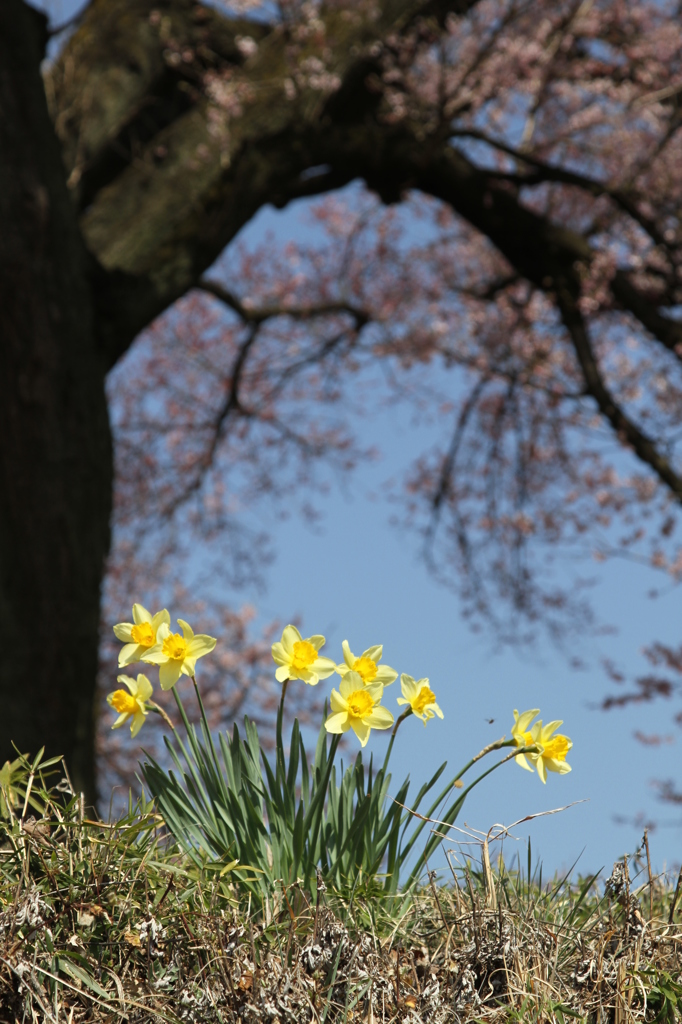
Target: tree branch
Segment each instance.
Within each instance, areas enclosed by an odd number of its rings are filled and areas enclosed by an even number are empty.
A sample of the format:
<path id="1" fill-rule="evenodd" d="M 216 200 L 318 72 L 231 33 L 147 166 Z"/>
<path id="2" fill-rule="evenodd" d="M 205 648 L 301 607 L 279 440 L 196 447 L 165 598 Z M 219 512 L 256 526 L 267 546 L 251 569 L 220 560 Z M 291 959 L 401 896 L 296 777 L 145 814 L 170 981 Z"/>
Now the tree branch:
<path id="1" fill-rule="evenodd" d="M 547 181 L 552 181 L 578 187 L 594 196 L 606 195 L 613 200 L 620 209 L 638 223 L 646 232 L 655 244 L 668 250 L 669 246 L 663 234 L 651 218 L 646 217 L 627 194 L 591 177 L 548 164 L 526 152 L 515 148 L 476 129 L 461 129 L 451 133 L 450 138 L 463 137 L 474 138 L 510 156 L 535 168 L 536 174 L 518 175 L 510 175 L 500 171 L 499 176 L 507 179 L 511 179 L 523 186 L 530 186 Z M 496 176 L 498 172 L 490 172 Z"/>
<path id="2" fill-rule="evenodd" d="M 306 306 L 284 305 L 276 305 L 257 309 L 245 305 L 235 294 L 219 283 L 203 277 L 197 284 L 196 288 L 210 294 L 221 301 L 236 313 L 246 324 L 261 324 L 270 319 L 286 316 L 301 320 L 307 320 L 319 316 L 346 313 L 352 317 L 358 330 L 369 322 L 370 318 L 366 311 L 349 303 L 340 301 L 314 304 Z"/>
<path id="3" fill-rule="evenodd" d="M 655 338 L 666 348 L 672 352 L 682 361 L 682 323 L 665 316 L 658 311 L 655 304 L 647 300 L 633 285 L 624 271 L 618 270 L 611 281 L 611 291 L 620 306 L 632 314 L 646 329 Z"/>
<path id="4" fill-rule="evenodd" d="M 682 502 L 682 480 L 659 450 L 654 442 L 625 414 L 606 385 L 599 369 L 597 360 L 590 342 L 588 332 L 578 305 L 575 290 L 565 281 L 559 281 L 557 289 L 557 299 L 563 322 L 569 333 L 585 382 L 586 392 L 594 398 L 601 413 L 617 434 L 621 435 L 641 461 L 648 465 L 679 501 Z"/>

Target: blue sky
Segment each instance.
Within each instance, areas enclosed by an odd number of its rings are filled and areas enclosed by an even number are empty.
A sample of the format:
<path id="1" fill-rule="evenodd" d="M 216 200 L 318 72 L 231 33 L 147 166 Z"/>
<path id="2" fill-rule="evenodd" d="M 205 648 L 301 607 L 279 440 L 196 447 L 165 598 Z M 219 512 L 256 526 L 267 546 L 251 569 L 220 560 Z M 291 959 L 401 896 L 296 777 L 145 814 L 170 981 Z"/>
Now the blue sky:
<path id="1" fill-rule="evenodd" d="M 359 437 L 363 445 L 378 447 L 381 459 L 361 466 L 314 503 L 324 514 L 314 530 L 295 515 L 283 522 L 267 504 L 249 508 L 250 525 L 270 532 L 276 557 L 266 576 L 267 592 L 245 592 L 259 609 L 259 622 L 299 619 L 303 635 L 322 632 L 327 638 L 326 653 L 341 660 L 341 642 L 347 638 L 354 653 L 381 642 L 386 663 L 417 678 L 428 675 L 446 717 L 425 727 L 412 718 L 403 726 L 391 761 L 396 783 L 410 773 L 416 790 L 445 759 L 453 773 L 481 748 L 511 730 L 514 709 L 540 708 L 545 721 L 561 719 L 574 744 L 569 759 L 573 769 L 568 776 L 549 775 L 546 785 L 511 762 L 473 792 L 459 821 L 485 832 L 495 823 L 509 824 L 528 815 L 584 800 L 561 814 L 540 818 L 514 831 L 520 838 L 529 835 L 548 872 L 568 868 L 582 854 L 579 871 L 595 871 L 640 845 L 643 827 L 633 824 L 639 813 L 658 824 L 650 839 L 652 860 L 659 871 L 680 860 L 682 809 L 657 802 L 652 780 L 670 778 L 680 783 L 680 730 L 672 720 L 680 705 L 665 701 L 603 712 L 597 705 L 616 688 L 607 679 L 600 660 L 607 656 L 633 676 L 648 671 L 640 649 L 656 640 L 674 645 L 680 642 L 680 591 L 675 587 L 653 600 L 648 594 L 663 587 L 661 575 L 644 566 L 619 560 L 604 564 L 586 562 L 577 568 L 600 581 L 590 592 L 598 620 L 616 627 L 612 635 L 582 637 L 563 655 L 546 639 L 529 648 L 500 651 L 492 633 L 474 634 L 463 620 L 457 596 L 434 581 L 420 558 L 419 536 L 390 526 L 392 511 L 383 482 L 403 476 L 411 461 L 439 437 L 438 425 L 414 425 L 405 406 L 387 406 L 365 416 Z M 303 203 L 281 211 L 264 208 L 240 236 L 246 243 L 257 244 L 268 235 L 276 240 L 311 238 Z M 635 731 L 669 737 L 661 746 L 644 746 L 633 737 Z M 367 749 L 381 757 L 387 740 L 375 732 Z M 384 703 L 397 712 L 398 681 L 386 691 Z M 565 582 L 575 577 L 576 563 L 564 563 Z M 587 664 L 581 672 L 568 667 L 571 656 Z M 506 858 L 525 844 L 505 843 Z"/>
<path id="2" fill-rule="evenodd" d="M 482 747 L 510 731 L 514 708 L 540 707 L 545 720 L 562 718 L 574 744 L 570 757 L 573 773 L 562 777 L 550 775 L 546 785 L 511 762 L 484 783 L 471 796 L 460 821 L 484 831 L 497 822 L 508 824 L 524 816 L 582 800 L 587 801 L 555 816 L 540 819 L 515 831 L 520 837 L 531 833 L 533 846 L 549 871 L 569 866 L 582 852 L 581 871 L 596 870 L 637 847 L 642 829 L 615 823 L 616 816 L 632 819 L 640 810 L 660 822 L 651 839 L 652 858 L 658 869 L 679 859 L 682 812 L 656 803 L 650 780 L 679 776 L 679 743 L 645 748 L 632 737 L 635 730 L 674 734 L 680 731 L 670 723 L 672 705 L 660 704 L 603 712 L 595 708 L 610 686 L 599 664 L 599 654 L 606 654 L 635 671 L 644 667 L 639 649 L 654 638 L 675 642 L 679 639 L 679 591 L 653 601 L 645 595 L 657 581 L 648 569 L 620 562 L 598 568 L 602 581 L 594 591 L 596 610 L 618 626 L 618 634 L 597 640 L 587 638 L 574 652 L 591 664 L 579 673 L 546 641 L 522 651 L 495 651 L 494 638 L 485 633 L 474 635 L 460 617 L 458 598 L 434 582 L 419 558 L 418 537 L 391 528 L 387 503 L 371 498 L 378 481 L 405 465 L 406 455 L 414 446 L 412 431 L 399 412 L 387 411 L 371 423 L 372 438 L 383 448 L 383 460 L 358 470 L 344 488 L 336 488 L 319 503 L 325 515 L 314 533 L 296 517 L 281 523 L 264 508 L 252 512 L 271 532 L 277 557 L 267 576 L 267 593 L 253 596 L 263 622 L 300 617 L 303 634 L 325 633 L 329 655 L 341 658 L 341 642 L 347 638 L 354 653 L 376 643 L 384 643 L 384 660 L 400 672 L 429 677 L 446 719 L 430 721 L 426 729 L 414 718 L 403 725 L 392 761 L 395 779 L 410 775 L 418 786 L 446 759 L 453 772 Z M 373 733 L 368 749 L 380 754 L 385 747 L 384 737 Z M 391 708 L 399 694 L 398 681 L 386 691 L 384 702 Z M 519 844 L 506 843 L 505 857 Z"/>
<path id="3" fill-rule="evenodd" d="M 513 708 L 539 707 L 545 719 L 562 718 L 574 744 L 570 757 L 573 773 L 562 777 L 550 775 L 546 786 L 511 762 L 470 796 L 460 822 L 484 831 L 497 822 L 508 824 L 523 816 L 584 800 L 566 811 L 517 828 L 518 837 L 532 836 L 533 848 L 549 872 L 569 867 L 582 853 L 579 868 L 584 873 L 607 865 L 639 844 L 642 828 L 616 823 L 616 816 L 632 819 L 640 810 L 660 823 L 651 840 L 652 859 L 657 870 L 679 861 L 682 835 L 682 809 L 656 804 L 651 779 L 680 778 L 679 730 L 670 720 L 678 708 L 663 702 L 604 713 L 594 708 L 610 687 L 599 665 L 599 654 L 608 654 L 633 673 L 644 669 L 640 648 L 655 639 L 677 644 L 680 634 L 680 598 L 677 589 L 654 601 L 646 593 L 661 581 L 648 569 L 624 562 L 598 567 L 600 582 L 593 595 L 598 614 L 618 626 L 618 634 L 596 640 L 586 637 L 576 651 L 590 666 L 580 673 L 570 669 L 565 659 L 545 641 L 530 650 L 498 651 L 490 634 L 473 635 L 461 619 L 457 597 L 434 582 L 418 558 L 419 538 L 389 527 L 390 506 L 380 498 L 382 481 L 406 469 L 410 455 L 418 453 L 424 440 L 406 419 L 405 410 L 387 408 L 363 425 L 362 442 L 375 443 L 382 449 L 382 461 L 361 468 L 317 503 L 325 515 L 315 532 L 295 517 L 282 522 L 267 505 L 249 510 L 253 525 L 269 529 L 277 556 L 267 575 L 267 591 L 236 594 L 237 600 L 252 599 L 259 609 L 260 621 L 300 619 L 304 634 L 323 632 L 328 639 L 327 653 L 340 659 L 342 640 L 347 639 L 356 653 L 374 643 L 384 643 L 385 660 L 399 671 L 429 677 L 446 718 L 424 727 L 412 718 L 402 728 L 393 759 L 393 774 L 400 780 L 409 773 L 417 787 L 446 759 L 453 774 L 475 751 L 510 730 Z M 296 213 L 265 210 L 245 235 L 254 241 L 271 227 L 281 236 L 297 228 Z M 645 748 L 633 738 L 634 731 L 670 734 L 675 742 Z M 56 0 L 50 6 L 59 24 L 79 5 L 70 0 Z M 525 844 L 506 841 L 505 856 L 525 855 Z M 368 749 L 381 755 L 386 739 L 374 733 Z M 386 691 L 386 703 L 394 708 L 399 682 Z"/>

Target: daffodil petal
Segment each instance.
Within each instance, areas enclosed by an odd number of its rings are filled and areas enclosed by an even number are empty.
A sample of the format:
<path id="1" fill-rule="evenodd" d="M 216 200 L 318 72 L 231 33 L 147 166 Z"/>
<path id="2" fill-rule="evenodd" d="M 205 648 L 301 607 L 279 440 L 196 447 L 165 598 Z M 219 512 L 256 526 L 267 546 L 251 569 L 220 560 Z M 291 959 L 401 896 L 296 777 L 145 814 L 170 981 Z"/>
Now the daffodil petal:
<path id="1" fill-rule="evenodd" d="M 289 669 L 288 665 L 284 664 L 278 667 L 275 673 L 276 680 L 281 683 L 282 683 L 289 679 Z"/>
<path id="2" fill-rule="evenodd" d="M 336 670 L 336 663 L 328 658 L 322 657 L 318 657 L 310 669 L 317 675 L 319 679 L 324 679 L 333 674 Z"/>
<path id="3" fill-rule="evenodd" d="M 136 643 L 128 643 L 119 652 L 118 662 L 119 668 L 139 661 L 145 649 Z"/>
<path id="4" fill-rule="evenodd" d="M 133 605 L 132 611 L 134 623 L 138 625 L 144 622 L 152 623 L 152 617 L 149 611 L 140 604 L 137 603 Z"/>
<path id="5" fill-rule="evenodd" d="M 149 649 L 142 655 L 140 660 L 146 663 L 158 665 L 163 665 L 169 660 L 168 656 L 162 652 L 162 644 L 158 644 Z"/>
<path id="6" fill-rule="evenodd" d="M 348 714 L 348 707 L 347 702 L 342 695 L 337 690 L 332 689 L 330 696 L 330 705 L 333 712 Z"/>
<path id="7" fill-rule="evenodd" d="M 163 642 L 171 633 L 169 622 L 162 621 L 159 626 L 156 634 L 157 644 L 161 645 Z"/>
<path id="8" fill-rule="evenodd" d="M 363 652 L 362 657 L 368 658 L 376 663 L 380 661 L 383 651 L 383 645 L 376 645 L 369 648 Z"/>
<path id="9" fill-rule="evenodd" d="M 303 640 L 299 631 L 294 625 L 287 625 L 283 631 L 281 641 L 282 645 L 289 656 L 293 656 L 293 648 L 295 643 Z"/>
<path id="10" fill-rule="evenodd" d="M 387 665 L 378 665 L 374 682 L 380 682 L 384 685 L 389 685 L 397 679 L 398 672 Z"/>
<path id="11" fill-rule="evenodd" d="M 145 721 L 145 714 L 141 712 L 137 712 L 133 717 L 133 721 L 131 727 L 131 735 L 133 738 L 136 737 Z"/>
<path id="12" fill-rule="evenodd" d="M 370 735 L 371 729 L 369 725 L 363 720 L 352 717 L 350 720 L 350 726 L 360 741 L 362 747 L 366 746 Z"/>
<path id="13" fill-rule="evenodd" d="M 308 668 L 304 668 L 299 670 L 292 675 L 292 678 L 297 678 L 305 682 L 306 684 L 314 686 L 318 684 L 319 679 L 312 667 Z M 289 670 L 294 673 L 293 669 Z"/>
<path id="14" fill-rule="evenodd" d="M 378 682 L 372 682 L 364 686 L 364 688 L 375 704 L 382 699 L 384 687 L 382 683 Z"/>
<path id="15" fill-rule="evenodd" d="M 327 732 L 334 734 L 340 734 L 346 732 L 350 727 L 348 713 L 342 711 L 331 715 L 325 720 L 325 728 Z"/>
<path id="16" fill-rule="evenodd" d="M 382 706 L 379 706 L 374 708 L 370 714 L 363 719 L 371 728 L 380 729 L 386 729 L 391 727 L 394 723 L 394 717 L 388 709 Z"/>
<path id="17" fill-rule="evenodd" d="M 218 641 L 208 635 L 196 634 L 188 645 L 187 656 L 196 659 L 204 656 L 213 651 Z"/>
<path id="18" fill-rule="evenodd" d="M 359 689 L 364 689 L 364 683 L 360 675 L 353 671 L 348 671 L 341 679 L 339 686 L 339 690 L 342 696 L 347 699 L 349 695 Z"/>
<path id="19" fill-rule="evenodd" d="M 170 615 L 167 609 L 163 609 L 153 615 L 151 624 L 154 631 L 156 634 L 161 623 L 165 623 L 170 626 Z"/>
<path id="20" fill-rule="evenodd" d="M 182 663 L 174 659 L 168 659 L 166 662 L 160 665 L 159 676 L 161 688 L 165 691 L 171 689 L 177 682 L 181 674 L 182 667 Z"/>
<path id="21" fill-rule="evenodd" d="M 152 696 L 153 690 L 152 685 L 146 675 L 139 673 L 136 681 L 137 685 L 137 695 L 142 701 L 146 701 Z"/>
<path id="22" fill-rule="evenodd" d="M 271 649 L 273 659 L 275 663 L 282 666 L 286 665 L 288 666 L 290 662 L 290 658 L 287 654 L 283 645 L 279 640 L 278 642 L 273 643 Z"/>
<path id="23" fill-rule="evenodd" d="M 413 677 L 403 673 L 401 676 L 401 689 L 403 696 L 409 702 L 415 699 L 418 693 L 418 687 Z"/>
<path id="24" fill-rule="evenodd" d="M 536 708 L 525 711 L 519 716 L 518 711 L 514 709 L 515 723 L 515 730 L 522 733 L 528 731 L 531 722 L 539 713 L 540 709 Z"/>
<path id="25" fill-rule="evenodd" d="M 517 764 L 523 768 L 529 771 L 533 772 L 534 769 L 532 767 L 528 762 L 524 754 L 519 754 L 514 759 Z"/>
<path id="26" fill-rule="evenodd" d="M 132 631 L 134 624 L 132 623 L 120 623 L 113 626 L 113 630 L 117 639 L 127 643 L 132 642 Z"/>
<path id="27" fill-rule="evenodd" d="M 342 648 L 344 657 L 344 662 L 348 669 L 352 669 L 354 663 L 356 659 L 350 649 L 348 641 L 344 640 L 342 644 Z"/>
<path id="28" fill-rule="evenodd" d="M 542 757 L 538 757 L 536 764 L 538 774 L 543 784 L 546 783 L 546 767 L 544 759 Z"/>
<path id="29" fill-rule="evenodd" d="M 184 639 L 189 643 L 193 640 L 194 636 L 194 632 L 188 622 L 179 618 L 178 617 L 177 621 L 180 626 L 182 630 Z"/>
<path id="30" fill-rule="evenodd" d="M 121 727 L 126 722 L 130 715 L 126 713 L 121 713 L 118 717 L 112 726 L 112 730 Z"/>

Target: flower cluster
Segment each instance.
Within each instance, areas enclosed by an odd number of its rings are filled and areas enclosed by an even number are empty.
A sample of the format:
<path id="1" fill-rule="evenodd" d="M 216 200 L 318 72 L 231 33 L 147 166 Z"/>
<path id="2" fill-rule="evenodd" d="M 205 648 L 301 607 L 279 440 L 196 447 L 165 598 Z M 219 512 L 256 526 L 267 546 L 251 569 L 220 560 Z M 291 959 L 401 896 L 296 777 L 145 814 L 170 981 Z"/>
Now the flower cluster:
<path id="1" fill-rule="evenodd" d="M 337 664 L 319 653 L 326 640 L 319 634 L 304 639 L 296 626 L 287 625 L 280 640 L 272 645 L 272 656 L 277 665 L 276 678 L 283 683 L 296 678 L 314 686 L 335 672 L 342 677 L 338 689 L 332 689 L 330 696 L 331 711 L 324 724 L 328 733 L 337 734 L 353 730 L 364 748 L 373 729 L 384 730 L 391 728 L 395 722 L 393 714 L 381 704 L 385 687 L 396 680 L 398 673 L 388 665 L 380 664 L 384 648 L 380 645 L 368 648 L 358 658 L 351 650 L 348 641 L 342 641 L 343 662 Z M 535 709 L 519 715 L 516 710 L 511 742 L 500 741 L 500 745 L 511 745 L 524 750 L 514 757 L 518 764 L 532 772 L 535 765 L 542 783 L 546 782 L 547 770 L 563 774 L 571 770 L 565 759 L 573 744 L 569 738 L 554 732 L 563 722 L 555 721 L 543 726 L 542 721 L 531 724 L 539 711 Z M 425 725 L 431 718 L 444 718 L 428 678 L 415 679 L 404 673 L 400 675 L 402 695 L 396 702 L 406 708 L 399 722 L 405 717 L 415 714 Z"/>
<path id="2" fill-rule="evenodd" d="M 324 724 L 328 733 L 339 734 L 352 729 L 364 747 L 368 740 L 372 728 L 382 730 L 391 728 L 395 722 L 393 714 L 381 704 L 384 688 L 394 682 L 398 674 L 396 670 L 385 664 L 380 664 L 383 654 L 383 645 L 370 646 L 359 657 L 353 653 L 347 640 L 342 643 L 343 660 L 340 664 L 320 655 L 319 650 L 325 643 L 324 636 L 316 635 L 304 639 L 294 625 L 287 625 L 280 641 L 272 644 L 272 656 L 277 665 L 276 678 L 283 683 L 297 678 L 313 686 L 336 672 L 341 678 L 338 689 L 332 689 L 330 696 L 331 712 Z M 398 698 L 398 704 L 408 705 L 406 714 L 415 714 L 425 723 L 435 715 L 444 718 L 426 678 L 416 682 L 412 677 L 402 674 L 401 679 L 402 698 Z"/>
<path id="3" fill-rule="evenodd" d="M 183 634 L 171 632 L 169 613 L 165 608 L 153 615 L 140 604 L 134 604 L 132 609 L 133 623 L 117 623 L 113 628 L 116 637 L 125 643 L 119 654 L 119 668 L 140 661 L 159 666 L 159 679 L 162 690 L 169 690 L 174 686 L 182 674 L 194 679 L 196 661 L 213 650 L 216 645 L 216 639 L 206 635 L 194 633 L 190 625 L 182 619 L 177 620 Z M 150 707 L 156 707 L 151 699 L 153 688 L 145 674 L 139 674 L 136 681 L 127 675 L 118 676 L 117 681 L 126 684 L 128 691 L 120 689 L 108 695 L 107 702 L 120 714 L 112 728 L 118 728 L 132 718 L 131 735 L 136 736 L 143 724 Z"/>
<path id="4" fill-rule="evenodd" d="M 354 655 L 347 640 L 342 643 L 343 661 L 339 663 L 320 654 L 326 638 L 318 634 L 303 638 L 296 626 L 285 626 L 280 640 L 272 644 L 272 655 L 276 665 L 276 679 L 285 686 L 291 680 L 300 680 L 313 687 L 335 673 L 341 677 L 338 687 L 330 692 L 331 711 L 324 723 L 327 733 L 339 735 L 352 730 L 364 748 L 373 729 L 385 730 L 395 726 L 393 733 L 405 718 L 414 715 L 426 725 L 431 718 L 444 718 L 428 678 L 415 679 L 406 673 L 401 674 L 401 695 L 396 702 L 405 709 L 396 723 L 394 716 L 382 703 L 385 688 L 393 683 L 398 675 L 396 670 L 382 663 L 383 645 L 370 646 L 359 656 Z M 193 631 L 186 621 L 177 619 L 183 633 L 171 633 L 169 613 L 165 608 L 153 615 L 140 604 L 134 604 L 133 622 L 114 625 L 114 633 L 124 644 L 119 655 L 119 666 L 123 667 L 138 661 L 158 666 L 161 689 L 172 689 L 182 674 L 195 680 L 195 661 L 214 650 L 216 639 Z M 545 784 L 548 771 L 564 774 L 572 770 L 565 759 L 573 744 L 569 738 L 556 732 L 562 722 L 555 720 L 544 726 L 542 720 L 534 721 L 540 709 L 531 709 L 520 714 L 515 709 L 511 740 L 500 739 L 493 747 L 512 746 L 519 750 L 514 759 L 524 769 L 532 771 L 536 768 L 541 781 Z M 143 673 L 135 679 L 124 674 L 117 677 L 127 688 L 109 694 L 107 701 L 119 714 L 112 728 L 118 728 L 131 719 L 131 735 L 137 735 L 150 709 L 166 714 L 151 700 L 152 685 Z"/>

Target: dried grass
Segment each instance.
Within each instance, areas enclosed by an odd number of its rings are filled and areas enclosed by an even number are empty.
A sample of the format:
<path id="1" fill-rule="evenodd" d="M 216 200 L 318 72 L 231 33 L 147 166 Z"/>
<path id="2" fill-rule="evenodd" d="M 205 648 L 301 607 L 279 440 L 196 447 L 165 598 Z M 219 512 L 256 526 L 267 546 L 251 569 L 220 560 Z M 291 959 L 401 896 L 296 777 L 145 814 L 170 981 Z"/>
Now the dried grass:
<path id="1" fill-rule="evenodd" d="M 228 872 L 207 864 L 203 872 L 192 868 L 159 830 L 160 822 L 148 808 L 134 811 L 115 828 L 84 820 L 73 802 L 67 809 L 49 806 L 50 820 L 9 822 L 0 841 L 0 1021 L 76 1024 L 83 1022 L 261 1022 L 424 1022 L 533 1020 L 565 1023 L 568 1016 L 600 1024 L 658 1020 L 671 1024 L 682 1011 L 682 927 L 674 921 L 674 888 L 660 877 L 633 891 L 627 865 L 620 861 L 605 886 L 595 878 L 544 884 L 539 873 L 466 862 L 446 885 L 432 879 L 410 897 L 385 898 L 376 886 L 344 894 L 320 890 L 319 905 L 295 886 L 277 892 L 258 909 L 239 899 Z"/>

